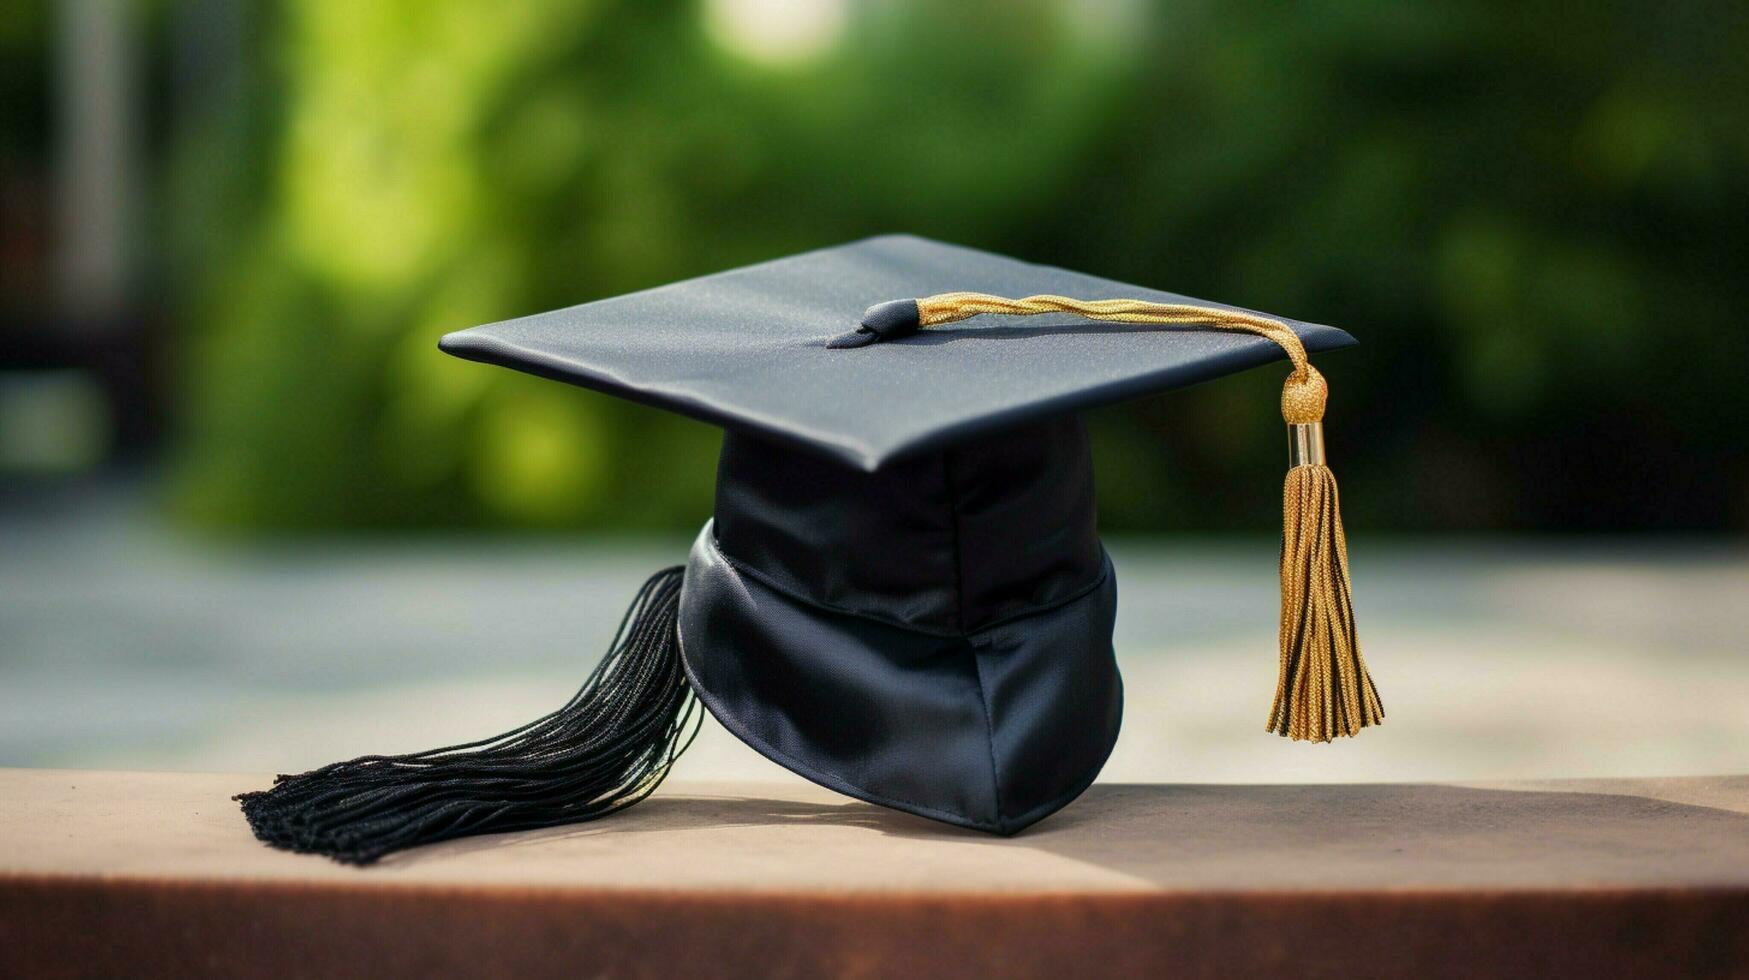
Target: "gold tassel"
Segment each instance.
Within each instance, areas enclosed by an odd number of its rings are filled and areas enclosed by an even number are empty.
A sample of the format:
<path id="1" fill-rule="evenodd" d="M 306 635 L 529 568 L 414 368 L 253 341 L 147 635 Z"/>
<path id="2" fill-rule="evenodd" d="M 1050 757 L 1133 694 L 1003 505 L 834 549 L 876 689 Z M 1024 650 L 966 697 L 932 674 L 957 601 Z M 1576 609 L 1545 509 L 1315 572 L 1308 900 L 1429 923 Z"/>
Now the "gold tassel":
<path id="1" fill-rule="evenodd" d="M 1277 690 L 1267 729 L 1292 739 L 1327 742 L 1339 735 L 1356 735 L 1361 728 L 1382 723 L 1384 711 L 1360 651 L 1353 614 L 1346 542 L 1340 513 L 1337 481 L 1325 462 L 1321 421 L 1328 388 L 1321 375 L 1307 363 L 1302 371 L 1296 370 L 1284 388 L 1282 409 L 1290 434 L 1290 467 L 1284 482 L 1284 523 L 1280 568 L 1281 579 L 1280 662 Z"/>
<path id="2" fill-rule="evenodd" d="M 1050 294 L 1013 299 L 985 294 L 956 292 L 871 306 L 858 330 L 834 340 L 830 346 L 858 346 L 986 313 L 1022 315 L 1062 311 L 1104 321 L 1187 326 L 1252 333 L 1275 342 L 1295 366 L 1283 388 L 1282 412 L 1290 433 L 1290 467 L 1284 483 L 1284 526 L 1281 563 L 1280 671 L 1267 729 L 1292 739 L 1325 742 L 1383 722 L 1384 711 L 1359 649 L 1353 614 L 1347 552 L 1335 477 L 1325 464 L 1321 423 L 1328 391 L 1323 377 L 1311 365 L 1299 336 L 1283 321 L 1240 310 L 1124 299 L 1084 301 Z"/>

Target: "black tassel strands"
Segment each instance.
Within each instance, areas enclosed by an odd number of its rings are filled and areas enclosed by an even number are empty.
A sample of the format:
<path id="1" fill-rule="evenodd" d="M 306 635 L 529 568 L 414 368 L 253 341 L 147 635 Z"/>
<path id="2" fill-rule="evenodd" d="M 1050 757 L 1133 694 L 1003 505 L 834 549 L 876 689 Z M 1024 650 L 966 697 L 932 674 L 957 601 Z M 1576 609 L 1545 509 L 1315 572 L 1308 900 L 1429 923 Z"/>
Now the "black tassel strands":
<path id="1" fill-rule="evenodd" d="M 548 827 L 597 819 L 637 803 L 653 792 L 694 737 L 702 717 L 681 664 L 676 621 L 683 569 L 676 567 L 657 573 L 643 585 L 621 624 L 612 647 L 572 699 L 552 714 L 493 738 L 405 755 L 365 756 L 296 775 L 280 775 L 271 789 L 235 796 L 258 839 L 281 849 L 325 855 L 342 862 L 364 866 L 396 850 L 464 836 Z"/>

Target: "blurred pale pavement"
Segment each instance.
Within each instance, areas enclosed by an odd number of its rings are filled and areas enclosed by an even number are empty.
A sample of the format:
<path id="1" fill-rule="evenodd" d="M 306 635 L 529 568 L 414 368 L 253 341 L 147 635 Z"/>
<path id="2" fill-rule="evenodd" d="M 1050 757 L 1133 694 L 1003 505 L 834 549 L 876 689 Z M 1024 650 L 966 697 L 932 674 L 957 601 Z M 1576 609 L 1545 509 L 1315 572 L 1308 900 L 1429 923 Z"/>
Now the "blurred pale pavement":
<path id="1" fill-rule="evenodd" d="M 0 510 L 0 765 L 228 771 L 292 771 L 369 751 L 407 751 L 484 736 L 525 721 L 562 703 L 599 655 L 631 594 L 649 571 L 683 559 L 688 542 L 550 537 L 337 537 L 279 545 L 204 543 L 177 536 L 148 518 L 133 494 L 97 494 Z M 1275 674 L 1275 543 L 1267 540 L 1112 540 L 1121 597 L 1117 644 L 1128 695 L 1123 736 L 1101 779 L 1120 782 L 1460 780 L 1749 772 L 1749 554 L 1706 543 L 1500 539 L 1376 540 L 1361 536 L 1352 545 L 1362 642 L 1390 715 L 1384 727 L 1327 747 L 1292 744 L 1262 731 Z M 710 723 L 676 775 L 691 779 L 794 779 Z"/>

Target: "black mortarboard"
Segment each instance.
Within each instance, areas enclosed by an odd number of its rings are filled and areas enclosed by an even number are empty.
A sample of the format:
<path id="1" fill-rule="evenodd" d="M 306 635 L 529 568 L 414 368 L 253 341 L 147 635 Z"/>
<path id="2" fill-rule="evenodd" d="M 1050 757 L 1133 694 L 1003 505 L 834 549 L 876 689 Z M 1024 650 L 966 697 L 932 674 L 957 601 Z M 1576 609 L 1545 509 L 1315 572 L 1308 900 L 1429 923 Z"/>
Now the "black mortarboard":
<path id="1" fill-rule="evenodd" d="M 876 304 L 962 290 L 1007 296 L 1049 293 L 1082 298 L 1131 297 L 1152 302 L 1220 306 L 1185 297 L 910 236 L 886 236 L 746 267 L 633 294 L 451 333 L 439 345 L 449 353 L 565 381 L 820 453 L 868 471 L 897 458 L 1051 416 L 1193 384 L 1281 358 L 1281 349 L 1259 336 L 1206 331 L 1149 330 L 1062 314 L 999 319 L 848 353 L 829 344 Z M 1333 327 L 1289 321 L 1310 351 L 1350 346 L 1354 339 Z"/>
<path id="2" fill-rule="evenodd" d="M 653 790 L 696 729 L 693 696 L 754 749 L 809 779 L 858 798 L 959 825 L 1011 834 L 1067 804 L 1095 779 L 1118 734 L 1122 690 L 1110 643 L 1117 601 L 1113 571 L 1095 532 L 1090 452 L 1075 410 L 1188 385 L 1287 356 L 1295 363 L 1282 396 L 1293 459 L 1286 485 L 1280 683 L 1268 727 L 1297 739 L 1325 740 L 1378 722 L 1383 715 L 1354 638 L 1345 544 L 1319 428 L 1326 388 L 1305 353 L 1353 344 L 1345 332 L 907 236 L 877 238 L 445 336 L 444 351 L 611 393 L 724 426 L 715 509 L 685 565 L 656 574 L 641 591 L 606 658 L 569 704 L 545 718 L 495 739 L 405 756 L 361 758 L 290 778 L 240 798 L 257 834 L 275 845 L 364 862 L 401 847 L 455 836 L 588 820 L 632 804 Z"/>

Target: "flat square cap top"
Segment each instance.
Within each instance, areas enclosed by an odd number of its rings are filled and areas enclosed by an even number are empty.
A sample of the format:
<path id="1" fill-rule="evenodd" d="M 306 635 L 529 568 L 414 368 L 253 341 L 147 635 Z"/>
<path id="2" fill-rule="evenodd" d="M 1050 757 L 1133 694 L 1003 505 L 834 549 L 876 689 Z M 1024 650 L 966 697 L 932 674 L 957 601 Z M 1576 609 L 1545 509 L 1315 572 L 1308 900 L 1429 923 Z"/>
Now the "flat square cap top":
<path id="1" fill-rule="evenodd" d="M 894 458 L 971 439 L 975 435 L 1055 415 L 1185 386 L 1284 358 L 1279 346 L 1261 337 L 1219 331 L 1092 321 L 1068 314 L 983 317 L 860 348 L 830 349 L 826 342 L 856 327 L 865 309 L 879 303 L 959 290 L 1013 296 L 1048 293 L 1083 299 L 1132 298 L 1164 303 L 1217 304 L 910 236 L 887 235 L 609 299 L 450 333 L 440 348 L 463 358 L 507 366 L 806 447 L 870 471 Z M 1354 338 L 1335 328 L 1280 318 L 1294 328 L 1311 352 L 1352 345 Z"/>

